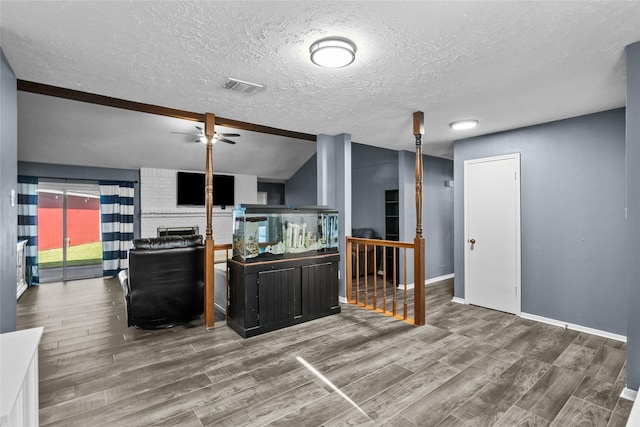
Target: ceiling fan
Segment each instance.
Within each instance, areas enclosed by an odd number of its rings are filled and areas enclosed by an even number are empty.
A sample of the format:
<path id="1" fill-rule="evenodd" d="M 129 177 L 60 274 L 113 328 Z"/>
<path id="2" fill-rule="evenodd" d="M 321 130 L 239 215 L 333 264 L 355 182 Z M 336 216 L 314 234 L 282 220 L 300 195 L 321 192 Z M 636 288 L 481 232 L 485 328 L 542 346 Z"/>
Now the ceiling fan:
<path id="1" fill-rule="evenodd" d="M 230 144 L 236 144 L 236 142 L 226 138 L 240 137 L 241 135 L 237 133 L 219 133 L 215 132 L 213 138 L 213 142 L 217 141 L 221 141 Z M 176 134 L 182 134 L 195 136 L 196 138 L 195 142 L 205 142 L 206 140 L 205 134 L 202 126 L 194 126 L 199 132 L 170 132 Z"/>

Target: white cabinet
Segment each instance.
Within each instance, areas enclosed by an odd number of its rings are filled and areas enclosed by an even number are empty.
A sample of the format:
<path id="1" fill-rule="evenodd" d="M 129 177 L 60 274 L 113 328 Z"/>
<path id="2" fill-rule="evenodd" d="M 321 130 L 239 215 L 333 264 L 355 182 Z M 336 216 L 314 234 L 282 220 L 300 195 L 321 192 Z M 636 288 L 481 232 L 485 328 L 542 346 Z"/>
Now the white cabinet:
<path id="1" fill-rule="evenodd" d="M 39 402 L 38 347 L 43 331 L 43 327 L 0 334 L 0 376 L 2 383 L 0 390 L 0 427 L 30 427 L 39 425 Z"/>

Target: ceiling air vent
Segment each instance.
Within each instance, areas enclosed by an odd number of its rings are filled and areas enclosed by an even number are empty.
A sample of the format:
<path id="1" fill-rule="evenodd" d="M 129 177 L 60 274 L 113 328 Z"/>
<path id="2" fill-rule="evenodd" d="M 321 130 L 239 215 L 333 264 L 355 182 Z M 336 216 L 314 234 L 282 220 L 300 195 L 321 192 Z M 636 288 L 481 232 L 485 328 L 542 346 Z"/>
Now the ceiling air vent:
<path id="1" fill-rule="evenodd" d="M 235 91 L 246 93 L 253 93 L 263 89 L 265 86 L 258 84 L 244 81 L 232 78 L 228 78 L 228 80 L 223 87 L 230 90 Z"/>

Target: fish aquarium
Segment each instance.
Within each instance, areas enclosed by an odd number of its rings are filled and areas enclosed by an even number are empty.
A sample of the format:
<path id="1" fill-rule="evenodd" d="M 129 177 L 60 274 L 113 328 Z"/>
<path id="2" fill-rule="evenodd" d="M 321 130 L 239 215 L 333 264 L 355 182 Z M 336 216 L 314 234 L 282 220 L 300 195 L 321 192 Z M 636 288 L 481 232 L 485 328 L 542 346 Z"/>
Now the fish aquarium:
<path id="1" fill-rule="evenodd" d="M 300 257 L 325 253 L 337 253 L 339 249 L 339 236 L 338 211 L 319 206 L 309 207 L 296 207 L 265 205 L 238 205 L 233 212 L 233 259 L 244 262 L 253 262 L 286 258 Z"/>

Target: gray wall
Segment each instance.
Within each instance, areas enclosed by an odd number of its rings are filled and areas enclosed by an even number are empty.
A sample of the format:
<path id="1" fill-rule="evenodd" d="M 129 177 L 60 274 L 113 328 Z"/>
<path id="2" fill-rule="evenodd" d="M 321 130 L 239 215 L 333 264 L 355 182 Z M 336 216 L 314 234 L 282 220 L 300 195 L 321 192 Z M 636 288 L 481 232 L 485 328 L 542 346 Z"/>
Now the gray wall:
<path id="1" fill-rule="evenodd" d="M 18 175 L 35 176 L 45 179 L 48 178 L 58 179 L 81 180 L 89 180 L 94 181 L 107 180 L 134 181 L 134 238 L 139 238 L 141 228 L 140 224 L 141 220 L 140 195 L 140 173 L 138 170 L 102 168 L 79 166 L 39 163 L 18 161 Z"/>
<path id="2" fill-rule="evenodd" d="M 453 239 L 454 229 L 454 189 L 445 186 L 445 181 L 453 180 L 453 161 L 446 159 L 423 155 L 423 211 L 422 217 L 423 235 L 425 239 L 425 280 L 450 274 L 454 272 L 454 243 Z M 399 166 L 400 196 L 401 203 L 400 210 L 401 221 L 400 228 L 401 241 L 413 242 L 416 234 L 415 187 L 415 152 L 404 151 L 399 153 Z M 413 272 L 410 268 L 407 274 L 409 283 L 413 281 Z M 408 257 L 408 266 L 413 263 L 412 253 Z"/>
<path id="3" fill-rule="evenodd" d="M 640 137 L 640 84 L 640 42 L 627 46 L 626 51 L 627 83 L 626 134 L 626 171 L 626 203 L 627 211 L 626 234 L 626 264 L 627 320 L 627 387 L 637 391 L 640 385 L 640 261 L 640 190 Z"/>
<path id="4" fill-rule="evenodd" d="M 400 189 L 400 212 L 401 220 L 400 235 L 402 241 L 413 242 L 415 235 L 415 153 L 405 151 L 400 152 L 358 144 L 352 144 L 352 168 L 352 223 L 353 228 L 373 228 L 384 237 L 385 231 L 384 190 Z M 453 201 L 454 194 L 453 189 L 445 186 L 445 181 L 453 179 L 453 161 L 424 155 L 423 160 L 423 232 L 426 241 L 425 276 L 428 279 L 453 273 L 454 264 L 453 253 Z M 411 268 L 408 272 L 408 281 L 413 282 L 413 274 Z M 409 252 L 407 262 L 411 266 L 413 261 Z"/>
<path id="5" fill-rule="evenodd" d="M 267 205 L 283 205 L 285 202 L 285 183 L 261 182 L 257 182 L 257 191 L 267 193 Z"/>
<path id="6" fill-rule="evenodd" d="M 455 196 L 455 297 L 464 297 L 464 160 L 520 152 L 521 156 L 521 197 L 522 311 L 528 313 L 619 334 L 626 335 L 626 292 L 624 267 L 625 251 L 624 203 L 625 161 L 625 110 L 619 109 L 496 134 L 456 141 L 454 146 Z"/>
<path id="7" fill-rule="evenodd" d="M 428 279 L 454 273 L 454 188 L 445 186 L 445 181 L 453 180 L 453 161 L 446 159 L 429 156 L 423 156 L 423 233 L 425 237 L 425 278 Z"/>
<path id="8" fill-rule="evenodd" d="M 312 206 L 317 204 L 317 155 L 314 154 L 285 184 L 285 203 L 289 205 L 306 206 Z"/>
<path id="9" fill-rule="evenodd" d="M 384 239 L 385 235 L 385 191 L 398 189 L 398 152 L 396 151 L 353 143 L 352 148 L 352 228 L 371 228 L 377 231 Z"/>
<path id="10" fill-rule="evenodd" d="M 0 333 L 14 331 L 16 327 L 16 254 L 17 232 L 17 207 L 12 205 L 10 195 L 12 189 L 17 191 L 17 80 L 4 54 L 0 48 L 0 191 L 0 240 Z"/>

